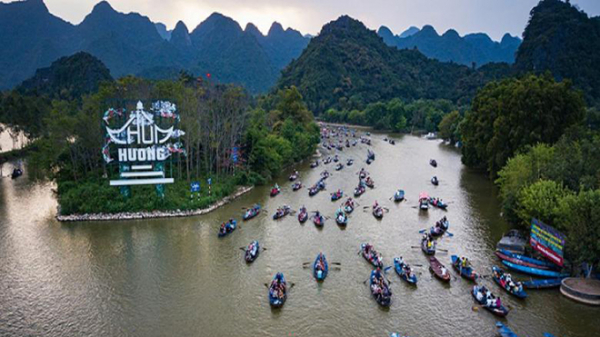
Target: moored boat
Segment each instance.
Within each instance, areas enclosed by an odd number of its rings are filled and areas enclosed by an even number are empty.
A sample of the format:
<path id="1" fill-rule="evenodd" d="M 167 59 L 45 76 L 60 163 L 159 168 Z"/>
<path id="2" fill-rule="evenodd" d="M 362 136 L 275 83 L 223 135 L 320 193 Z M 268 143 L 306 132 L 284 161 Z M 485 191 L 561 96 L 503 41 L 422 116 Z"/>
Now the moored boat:
<path id="1" fill-rule="evenodd" d="M 259 242 L 255 240 L 250 243 L 247 247 L 245 251 L 245 261 L 248 263 L 252 263 L 258 256 L 260 252 L 260 249 Z"/>
<path id="2" fill-rule="evenodd" d="M 478 275 L 473 269 L 470 265 L 470 262 L 465 258 L 460 258 L 456 255 L 451 255 L 451 261 L 454 268 L 462 277 L 472 281 L 476 282 Z"/>
<path id="3" fill-rule="evenodd" d="M 510 312 L 502 304 L 500 298 L 494 296 L 486 287 L 482 286 L 475 285 L 472 289 L 472 295 L 476 301 L 478 303 L 486 309 L 495 315 L 500 317 L 504 317 Z"/>
<path id="4" fill-rule="evenodd" d="M 496 248 L 499 250 L 506 250 L 512 253 L 520 254 L 524 254 L 525 248 L 528 243 L 527 237 L 524 234 L 517 230 L 511 230 L 505 234 L 497 244 Z"/>
<path id="5" fill-rule="evenodd" d="M 391 305 L 391 298 L 392 294 L 391 289 L 389 284 L 385 278 L 380 268 L 371 271 L 370 282 L 370 289 L 373 296 L 379 305 L 386 307 Z"/>
<path id="6" fill-rule="evenodd" d="M 561 286 L 561 281 L 567 277 L 557 277 L 559 278 L 541 279 L 535 279 L 537 280 L 532 279 L 528 281 L 523 281 L 522 283 L 524 288 L 529 289 L 543 289 L 556 288 Z"/>
<path id="7" fill-rule="evenodd" d="M 275 308 L 279 308 L 283 306 L 287 298 L 287 283 L 283 274 L 283 273 L 278 272 L 275 276 L 269 287 L 269 301 L 271 306 Z"/>
<path id="8" fill-rule="evenodd" d="M 501 253 L 507 256 L 521 261 L 527 263 L 528 266 L 532 266 L 534 267 L 543 269 L 544 268 L 554 269 L 559 268 L 554 264 L 550 262 L 529 257 L 521 254 L 513 253 L 507 250 L 500 250 Z"/>
<path id="9" fill-rule="evenodd" d="M 433 159 L 430 160 L 430 165 L 434 167 L 437 167 L 437 161 Z"/>
<path id="10" fill-rule="evenodd" d="M 343 169 L 344 167 L 345 166 L 341 163 L 337 163 L 339 164 L 336 164 L 335 169 L 337 171 L 339 171 Z"/>
<path id="11" fill-rule="evenodd" d="M 290 174 L 289 180 L 292 181 L 296 181 L 294 180 L 298 179 L 299 175 L 298 171 L 295 171 L 291 176 Z"/>
<path id="12" fill-rule="evenodd" d="M 510 294 L 516 297 L 523 299 L 527 297 L 527 295 L 523 288 L 522 284 L 519 282 L 514 282 L 511 275 L 505 272 L 497 266 L 492 266 L 492 277 L 497 284 L 506 291 Z"/>
<path id="13" fill-rule="evenodd" d="M 302 184 L 301 182 L 297 182 L 293 184 L 292 185 L 292 189 L 293 191 L 297 191 L 302 188 Z"/>
<path id="14" fill-rule="evenodd" d="M 327 277 L 328 271 L 328 263 L 324 254 L 323 253 L 319 253 L 316 258 L 313 264 L 313 274 L 316 280 L 318 281 L 322 281 Z"/>
<path id="15" fill-rule="evenodd" d="M 374 182 L 372 178 L 371 177 L 367 177 L 365 181 L 365 185 L 370 188 L 374 188 Z"/>
<path id="16" fill-rule="evenodd" d="M 436 186 L 440 185 L 439 184 L 439 181 L 437 177 L 435 176 L 434 175 L 431 179 L 431 183 Z"/>
<path id="17" fill-rule="evenodd" d="M 408 283 L 414 285 L 416 285 L 418 280 L 412 269 L 408 264 L 404 262 L 402 258 L 394 258 L 394 264 L 395 270 L 399 277 Z"/>
<path id="18" fill-rule="evenodd" d="M 311 168 L 315 168 L 319 166 L 319 162 L 317 159 L 316 161 L 311 163 L 310 166 Z"/>
<path id="19" fill-rule="evenodd" d="M 502 263 L 510 269 L 527 274 L 537 276 L 545 277 L 556 278 L 568 275 L 569 274 L 562 274 L 558 271 L 549 270 L 530 267 L 525 266 L 509 262 L 510 261 L 503 260 Z"/>
<path id="20" fill-rule="evenodd" d="M 430 256 L 432 257 L 429 257 L 430 269 L 434 274 L 437 278 L 444 282 L 450 282 L 451 276 L 447 268 L 438 260 L 434 256 Z"/>
<path id="21" fill-rule="evenodd" d="M 517 257 L 513 257 L 512 253 L 509 252 L 505 250 L 499 250 L 495 252 L 495 255 L 500 258 L 500 260 L 511 262 L 511 263 L 524 266 L 526 267 L 530 267 L 545 270 L 551 270 L 551 268 L 544 266 L 538 265 L 524 261 L 516 258 Z"/>

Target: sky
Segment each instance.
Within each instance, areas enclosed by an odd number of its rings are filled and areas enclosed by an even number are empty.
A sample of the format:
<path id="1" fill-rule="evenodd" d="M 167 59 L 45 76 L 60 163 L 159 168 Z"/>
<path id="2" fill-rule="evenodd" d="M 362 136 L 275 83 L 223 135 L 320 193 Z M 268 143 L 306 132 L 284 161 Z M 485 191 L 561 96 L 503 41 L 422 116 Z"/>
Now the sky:
<path id="1" fill-rule="evenodd" d="M 540 0 L 278 0 L 112 0 L 108 2 L 119 12 L 136 12 L 149 17 L 152 21 L 165 23 L 171 30 L 179 20 L 183 21 L 191 31 L 213 12 L 219 12 L 236 20 L 243 27 L 249 22 L 254 23 L 263 33 L 267 32 L 273 21 L 281 23 L 285 28 L 290 27 L 300 31 L 304 34 L 316 35 L 324 24 L 344 14 L 360 20 L 369 28 L 375 30 L 383 24 L 397 34 L 412 26 L 421 27 L 429 23 L 441 34 L 452 27 L 461 35 L 477 32 L 484 32 L 494 39 L 499 40 L 507 32 L 514 36 L 521 36 L 529 17 L 529 12 Z M 99 0 L 44 0 L 51 13 L 74 24 L 79 24 Z M 600 15 L 600 0 L 571 0 L 592 17 Z M 12 2 L 9 0 L 0 0 L 0 2 Z"/>

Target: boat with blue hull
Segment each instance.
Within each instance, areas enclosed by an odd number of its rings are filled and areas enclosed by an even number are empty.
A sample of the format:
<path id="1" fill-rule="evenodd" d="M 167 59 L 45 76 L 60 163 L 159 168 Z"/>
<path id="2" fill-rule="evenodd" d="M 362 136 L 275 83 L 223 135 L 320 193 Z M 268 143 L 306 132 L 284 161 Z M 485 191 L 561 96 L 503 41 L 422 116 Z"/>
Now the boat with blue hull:
<path id="1" fill-rule="evenodd" d="M 370 289 L 373 296 L 379 305 L 385 307 L 389 307 L 391 303 L 392 292 L 389 284 L 385 278 L 381 269 L 377 268 L 371 272 L 370 281 Z"/>
<path id="2" fill-rule="evenodd" d="M 504 265 L 513 270 L 527 274 L 536 276 L 556 278 L 566 276 L 569 274 L 561 274 L 560 272 L 556 271 L 541 269 L 524 266 L 513 263 L 506 261 L 501 261 Z"/>
<path id="3" fill-rule="evenodd" d="M 501 253 L 511 258 L 519 260 L 525 262 L 530 265 L 534 265 L 543 267 L 548 268 L 554 269 L 558 268 L 556 265 L 550 262 L 537 259 L 533 258 L 520 254 L 513 253 L 507 250 L 501 249 L 500 252 Z"/>
<path id="4" fill-rule="evenodd" d="M 543 289 L 556 288 L 560 287 L 562 280 L 566 278 L 567 277 L 558 277 L 560 278 L 540 279 L 527 281 L 523 281 L 522 283 L 524 288 L 531 289 Z"/>
<path id="5" fill-rule="evenodd" d="M 222 224 L 220 228 L 218 233 L 218 237 L 223 237 L 233 232 L 237 227 L 237 222 L 235 219 L 231 219 L 227 222 Z"/>
<path id="6" fill-rule="evenodd" d="M 274 308 L 279 308 L 283 306 L 287 298 L 287 283 L 283 274 L 283 273 L 278 272 L 275 276 L 269 287 L 269 299 L 270 305 Z"/>
<path id="7" fill-rule="evenodd" d="M 313 274 L 316 280 L 319 281 L 324 281 L 328 274 L 328 263 L 324 254 L 323 253 L 319 253 L 316 258 L 313 264 Z"/>
<path id="8" fill-rule="evenodd" d="M 475 282 L 477 281 L 478 275 L 473 269 L 472 267 L 468 265 L 465 268 L 461 262 L 458 256 L 457 255 L 453 255 L 452 254 L 451 259 L 452 264 L 455 269 L 462 277 Z M 468 263 L 468 259 L 467 262 L 465 263 Z"/>
<path id="9" fill-rule="evenodd" d="M 517 335 L 509 328 L 502 323 L 501 322 L 497 322 L 496 325 L 498 332 L 501 337 L 520 337 Z"/>
<path id="10" fill-rule="evenodd" d="M 395 270 L 401 279 L 402 279 L 408 283 L 416 286 L 418 281 L 417 277 L 412 270 L 412 268 L 400 258 L 394 258 L 394 264 Z"/>
<path id="11" fill-rule="evenodd" d="M 243 216 L 243 220 L 246 221 L 251 219 L 255 217 L 260 213 L 261 207 L 259 204 L 256 204 L 256 205 L 246 211 Z"/>
<path id="12" fill-rule="evenodd" d="M 404 200 L 405 196 L 405 191 L 403 190 L 399 190 L 395 192 L 394 197 L 393 197 L 395 202 L 400 202 Z"/>

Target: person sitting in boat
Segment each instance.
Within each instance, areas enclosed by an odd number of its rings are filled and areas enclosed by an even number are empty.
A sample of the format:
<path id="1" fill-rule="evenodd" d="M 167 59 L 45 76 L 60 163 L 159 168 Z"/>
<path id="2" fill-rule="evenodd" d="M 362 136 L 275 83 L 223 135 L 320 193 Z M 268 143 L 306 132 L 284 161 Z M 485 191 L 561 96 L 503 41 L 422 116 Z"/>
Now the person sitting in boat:
<path id="1" fill-rule="evenodd" d="M 344 220 L 344 215 L 341 209 L 339 209 L 337 213 L 338 213 L 338 221 L 343 222 Z"/>
<path id="2" fill-rule="evenodd" d="M 445 276 L 448 272 L 448 271 L 443 265 L 441 268 L 442 275 Z"/>
<path id="3" fill-rule="evenodd" d="M 461 257 L 459 260 L 460 264 L 462 268 L 468 268 L 470 265 L 470 261 L 465 257 Z"/>
<path id="4" fill-rule="evenodd" d="M 373 205 L 373 209 L 375 209 L 379 208 L 379 205 L 377 201 L 375 201 Z"/>

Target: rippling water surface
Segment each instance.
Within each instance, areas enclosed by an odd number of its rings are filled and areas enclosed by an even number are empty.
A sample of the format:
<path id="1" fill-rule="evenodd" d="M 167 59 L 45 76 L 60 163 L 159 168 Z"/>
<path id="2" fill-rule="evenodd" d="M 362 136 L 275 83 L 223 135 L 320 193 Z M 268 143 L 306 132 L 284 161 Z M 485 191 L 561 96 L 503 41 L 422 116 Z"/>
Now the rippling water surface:
<path id="1" fill-rule="evenodd" d="M 509 227 L 499 217 L 499 204 L 494 186 L 482 174 L 469 171 L 461 164 L 459 152 L 440 143 L 409 136 L 397 136 L 395 146 L 383 142 L 384 135 L 374 135 L 373 148 L 378 158 L 372 165 L 365 165 L 366 149 L 362 144 L 339 153 L 342 159 L 355 158 L 355 164 L 335 173 L 332 163 L 327 167 L 334 175 L 327 180 L 328 190 L 310 198 L 306 189 L 293 193 L 285 176 L 278 180 L 284 191 L 274 199 L 268 196 L 269 186 L 260 187 L 216 212 L 201 217 L 120 222 L 103 222 L 62 224 L 54 220 L 56 205 L 50 185 L 29 182 L 26 175 L 14 181 L 6 178 L 0 180 L 0 336 L 7 336 L 258 336 L 386 336 L 395 331 L 414 336 L 496 336 L 494 325 L 496 318 L 484 310 L 472 311 L 474 302 L 470 294 L 471 284 L 459 278 L 446 285 L 430 277 L 425 257 L 419 248 L 419 230 L 430 226 L 445 214 L 449 218 L 454 236 L 442 238 L 438 248 L 448 249 L 450 255 L 438 252 L 438 258 L 448 266 L 451 253 L 471 257 L 476 270 L 485 274 L 498 262 L 493 253 L 495 243 Z M 542 336 L 543 331 L 559 336 L 600 336 L 599 310 L 572 302 L 555 291 L 531 291 L 525 302 L 510 297 L 490 281 L 483 280 L 512 310 L 505 322 L 521 336 Z M 359 198 L 361 206 L 352 214 L 347 229 L 340 229 L 333 220 L 328 220 L 322 230 L 309 222 L 301 226 L 294 216 L 273 222 L 271 215 L 278 205 L 288 204 L 297 209 L 304 204 L 310 211 L 319 210 L 332 217 L 339 204 L 330 201 L 329 193 L 340 187 L 347 195 L 357 183 L 357 171 L 365 166 L 377 186 Z M 369 242 L 383 254 L 385 264 L 390 266 L 393 257 L 402 256 L 410 263 L 423 265 L 417 289 L 407 286 L 391 269 L 388 278 L 392 281 L 393 301 L 389 309 L 381 309 L 372 298 L 364 281 L 368 279 L 371 268 L 357 253 L 362 242 Z M 244 224 L 231 235 L 221 239 L 217 238 L 218 224 L 231 217 L 241 218 L 241 208 L 259 202 L 270 212 Z M 265 285 L 280 270 L 294 286 L 283 309 L 270 310 Z M 317 284 L 302 263 L 312 261 L 321 250 L 331 262 L 342 262 L 341 271 L 331 271 L 323 284 Z M 422 215 L 414 208 L 421 190 L 450 202 L 449 211 L 432 210 Z M 252 265 L 246 265 L 240 248 L 257 239 L 266 249 Z M 380 222 L 362 208 L 377 200 L 391 211 Z M 298 167 L 306 186 L 316 182 L 324 166 L 311 170 L 307 163 Z M 408 200 L 400 205 L 388 200 L 398 188 L 405 189 Z M 435 188 L 429 181 L 435 174 L 441 183 Z M 429 158 L 438 159 L 438 168 L 429 167 Z"/>

